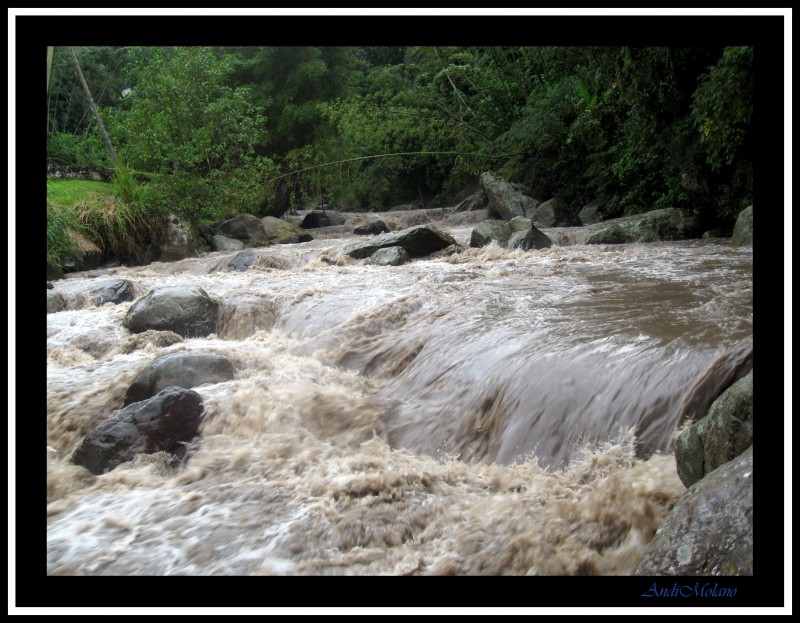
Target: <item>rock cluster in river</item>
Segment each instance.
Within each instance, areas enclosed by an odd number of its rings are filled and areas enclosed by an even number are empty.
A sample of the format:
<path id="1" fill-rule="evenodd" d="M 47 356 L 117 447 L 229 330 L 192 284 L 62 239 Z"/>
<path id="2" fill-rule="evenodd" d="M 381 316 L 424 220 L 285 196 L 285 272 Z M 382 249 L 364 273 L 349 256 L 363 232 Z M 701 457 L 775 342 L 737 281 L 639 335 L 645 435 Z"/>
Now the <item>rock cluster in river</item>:
<path id="1" fill-rule="evenodd" d="M 683 431 L 676 442 L 675 452 L 678 475 L 690 489 L 676 505 L 646 549 L 643 557 L 635 571 L 635 575 L 752 575 L 753 571 L 753 393 L 752 371 L 732 385 L 714 401 L 706 416 Z"/>
<path id="2" fill-rule="evenodd" d="M 482 247 L 494 242 L 500 246 L 510 249 L 519 248 L 525 250 L 548 248 L 553 245 L 551 239 L 538 229 L 531 220 L 521 217 L 514 217 L 510 221 L 488 220 L 479 223 L 471 232 L 470 247 Z"/>

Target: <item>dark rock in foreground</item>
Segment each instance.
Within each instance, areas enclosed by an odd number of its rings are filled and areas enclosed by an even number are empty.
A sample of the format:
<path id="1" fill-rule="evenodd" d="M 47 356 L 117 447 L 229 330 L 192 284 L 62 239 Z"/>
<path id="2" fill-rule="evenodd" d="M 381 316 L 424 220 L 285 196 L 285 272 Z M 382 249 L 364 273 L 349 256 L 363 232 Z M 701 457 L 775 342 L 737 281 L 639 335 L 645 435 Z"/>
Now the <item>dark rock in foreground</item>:
<path id="1" fill-rule="evenodd" d="M 397 246 L 402 247 L 410 257 L 423 257 L 457 243 L 452 237 L 431 224 L 420 225 L 395 232 L 386 233 L 364 241 L 348 245 L 342 249 L 342 254 L 358 259 L 362 259 L 370 256 L 379 249 Z"/>
<path id="2" fill-rule="evenodd" d="M 680 478 L 687 487 L 692 485 L 710 472 L 738 456 L 753 444 L 753 371 L 732 385 L 713 402 L 706 417 L 699 420 L 683 431 L 676 441 L 675 452 L 677 471 Z"/>
<path id="3" fill-rule="evenodd" d="M 752 446 L 737 458 L 723 465 L 692 486 L 671 512 L 646 549 L 642 559 L 634 571 L 634 575 L 679 576 L 713 575 L 740 576 L 753 574 L 753 453 Z"/>
<path id="4" fill-rule="evenodd" d="M 185 444 L 197 435 L 203 412 L 203 403 L 200 395 L 191 390 L 171 386 L 148 400 L 131 404 L 117 412 L 90 432 L 72 456 L 72 462 L 84 467 L 94 474 L 102 474 L 133 458 L 139 453 L 152 454 L 163 450 L 181 458 L 185 453 Z"/>
<path id="5" fill-rule="evenodd" d="M 216 383 L 232 380 L 234 376 L 234 368 L 232 362 L 223 356 L 208 354 L 180 352 L 170 354 L 155 360 L 144 369 L 137 377 L 127 391 L 124 402 L 125 405 L 144 400 L 153 396 L 170 386 L 174 386 L 188 389 L 199 385 Z"/>
<path id="6" fill-rule="evenodd" d="M 217 331 L 219 304 L 211 299 L 203 289 L 195 286 L 169 286 L 152 290 L 132 305 L 123 321 L 123 326 L 136 334 L 151 329 L 162 331 L 172 331 L 184 337 L 204 337 Z"/>
<path id="7" fill-rule="evenodd" d="M 695 218 L 685 212 L 676 208 L 666 208 L 635 215 L 612 219 L 590 226 L 586 244 L 613 244 L 680 240 L 696 238 L 700 235 Z"/>

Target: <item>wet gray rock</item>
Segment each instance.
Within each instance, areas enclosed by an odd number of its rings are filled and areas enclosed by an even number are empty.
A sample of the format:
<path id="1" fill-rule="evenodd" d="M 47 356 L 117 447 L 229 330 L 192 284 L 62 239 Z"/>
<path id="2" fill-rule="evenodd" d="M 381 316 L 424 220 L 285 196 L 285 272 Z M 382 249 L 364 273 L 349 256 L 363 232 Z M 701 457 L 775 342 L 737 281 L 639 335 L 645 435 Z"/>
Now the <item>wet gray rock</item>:
<path id="1" fill-rule="evenodd" d="M 92 305 L 99 306 L 109 303 L 117 304 L 133 300 L 135 296 L 133 284 L 130 281 L 122 279 L 114 279 L 102 282 L 89 290 L 88 295 L 89 300 Z"/>
<path id="2" fill-rule="evenodd" d="M 170 386 L 174 386 L 188 389 L 205 384 L 214 384 L 234 379 L 234 366 L 230 360 L 220 355 L 179 352 L 167 355 L 152 362 L 137 376 L 127 391 L 124 401 L 125 405 L 148 399 Z"/>
<path id="3" fill-rule="evenodd" d="M 47 281 L 47 289 L 50 290 L 54 288 L 53 284 L 49 281 Z"/>
<path id="4" fill-rule="evenodd" d="M 203 415 L 203 401 L 199 394 L 191 390 L 171 386 L 150 399 L 131 404 L 118 411 L 91 431 L 83 440 L 71 459 L 73 463 L 84 467 L 94 474 L 103 474 L 141 453 L 150 454 L 163 451 L 178 457 L 185 456 L 186 444 L 198 434 Z"/>
<path id="5" fill-rule="evenodd" d="M 402 247 L 387 247 L 376 251 L 366 260 L 366 264 L 382 266 L 398 266 L 406 263 L 411 260 L 408 254 Z"/>
<path id="6" fill-rule="evenodd" d="M 531 218 L 539 204 L 537 200 L 522 193 L 519 186 L 508 182 L 496 177 L 489 172 L 481 173 L 480 180 L 481 187 L 487 197 L 490 212 L 496 212 L 502 219 L 507 221 L 516 216 Z"/>
<path id="7" fill-rule="evenodd" d="M 753 245 L 753 207 L 751 204 L 741 212 L 738 217 L 734 229 L 730 244 L 736 247 Z"/>
<path id="8" fill-rule="evenodd" d="M 642 559 L 634 571 L 634 575 L 679 576 L 711 575 L 740 576 L 753 574 L 753 451 L 752 446 L 735 459 L 721 466 L 693 485 L 673 509 L 646 549 Z"/>
<path id="9" fill-rule="evenodd" d="M 265 231 L 263 224 L 261 219 L 250 214 L 240 214 L 233 218 L 218 225 L 218 233 L 230 238 L 240 240 L 245 246 L 250 247 L 266 246 L 270 244 L 269 237 Z"/>
<path id="10" fill-rule="evenodd" d="M 345 246 L 342 250 L 342 254 L 359 259 L 367 258 L 379 249 L 397 246 L 404 248 L 410 257 L 422 257 L 458 243 L 449 235 L 430 223 L 409 228 L 399 231 L 382 234 L 364 241 Z"/>
<path id="11" fill-rule="evenodd" d="M 599 208 L 600 206 L 599 201 L 595 200 L 583 207 L 578 213 L 578 218 L 582 226 L 583 225 L 590 225 L 598 223 L 601 221 L 601 217 L 599 213 Z"/>
<path id="12" fill-rule="evenodd" d="M 534 211 L 533 220 L 539 227 L 553 227 L 576 226 L 580 224 L 579 220 L 568 205 L 564 201 L 559 198 L 553 198 L 539 205 Z"/>
<path id="13" fill-rule="evenodd" d="M 202 288 L 195 286 L 168 286 L 152 290 L 145 296 L 136 301 L 130 308 L 123 322 L 123 326 L 136 334 L 151 329 L 162 331 L 172 331 L 184 337 L 204 337 L 217 331 L 219 304 L 210 298 Z"/>
<path id="14" fill-rule="evenodd" d="M 700 480 L 707 474 L 736 457 L 753 444 L 753 375 L 752 371 L 728 388 L 712 403 L 707 416 L 698 421 L 683 431 L 676 441 L 675 452 L 677 471 L 683 483 L 688 487 Z"/>
<path id="15" fill-rule="evenodd" d="M 310 241 L 314 238 L 297 225 L 288 221 L 270 216 L 261 219 L 262 226 L 268 239 L 271 244 L 290 244 Z"/>
<path id="16" fill-rule="evenodd" d="M 472 231 L 470 242 L 470 247 L 482 247 L 494 242 L 503 247 L 511 249 L 516 248 L 527 250 L 545 248 L 552 246 L 552 241 L 533 224 L 531 220 L 521 217 L 515 217 L 509 221 L 489 220 L 479 223 Z"/>
<path id="17" fill-rule="evenodd" d="M 215 234 L 212 238 L 211 246 L 214 251 L 235 251 L 243 249 L 245 246 L 243 241 L 220 234 Z"/>
<path id="18" fill-rule="evenodd" d="M 354 228 L 353 233 L 359 235 L 377 235 L 391 231 L 382 220 L 378 219 L 367 224 Z"/>
<path id="19" fill-rule="evenodd" d="M 65 310 L 67 306 L 66 301 L 61 293 L 54 290 L 47 290 L 47 314 L 54 313 Z"/>
<path id="20" fill-rule="evenodd" d="M 164 261 L 175 261 L 198 255 L 203 251 L 203 244 L 193 225 L 187 219 L 182 219 L 175 215 L 169 215 L 159 240 L 160 258 Z"/>
<path id="21" fill-rule="evenodd" d="M 315 210 L 308 213 L 304 218 L 300 224 L 301 228 L 306 229 L 344 225 L 345 219 L 342 215 L 335 211 L 329 210 L 325 211 Z"/>
<path id="22" fill-rule="evenodd" d="M 636 215 L 607 220 L 589 227 L 589 232 L 586 244 L 611 244 L 664 241 L 689 239 L 698 237 L 700 233 L 695 218 L 683 211 L 676 208 L 665 208 Z"/>
<path id="23" fill-rule="evenodd" d="M 239 253 L 233 258 L 230 261 L 226 266 L 228 270 L 232 270 L 240 272 L 243 272 L 249 269 L 256 261 L 258 257 L 255 251 L 248 249 Z"/>

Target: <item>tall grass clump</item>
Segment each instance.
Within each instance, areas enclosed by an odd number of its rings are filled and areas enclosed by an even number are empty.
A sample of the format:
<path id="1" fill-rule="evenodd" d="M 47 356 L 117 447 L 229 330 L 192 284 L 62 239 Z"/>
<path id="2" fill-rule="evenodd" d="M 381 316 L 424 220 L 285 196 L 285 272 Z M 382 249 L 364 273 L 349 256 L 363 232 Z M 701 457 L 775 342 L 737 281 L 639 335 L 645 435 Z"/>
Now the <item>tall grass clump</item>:
<path id="1" fill-rule="evenodd" d="M 84 233 L 103 249 L 105 255 L 112 255 L 122 260 L 135 259 L 140 255 L 143 247 L 149 244 L 153 232 L 159 220 L 159 213 L 151 207 L 146 187 L 140 184 L 131 170 L 125 167 L 118 167 L 111 180 L 111 189 L 114 194 L 103 197 L 101 201 L 85 202 L 74 206 L 75 216 Z"/>
<path id="2" fill-rule="evenodd" d="M 78 225 L 73 213 L 69 210 L 55 205 L 47 201 L 47 261 L 48 267 L 60 269 L 62 265 L 62 260 L 66 255 L 78 255 L 78 247 L 74 239 L 68 233 L 70 229 L 76 229 Z"/>

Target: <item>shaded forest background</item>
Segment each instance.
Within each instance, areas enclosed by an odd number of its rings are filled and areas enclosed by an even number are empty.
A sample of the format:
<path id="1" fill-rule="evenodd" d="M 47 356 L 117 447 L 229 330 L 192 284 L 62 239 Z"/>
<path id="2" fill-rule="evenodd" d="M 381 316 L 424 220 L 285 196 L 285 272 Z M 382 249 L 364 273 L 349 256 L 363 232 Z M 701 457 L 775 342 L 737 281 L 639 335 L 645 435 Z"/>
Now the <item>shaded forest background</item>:
<path id="1" fill-rule="evenodd" d="M 425 206 L 452 205 L 476 188 L 479 173 L 490 170 L 525 186 L 526 192 L 542 202 L 558 196 L 576 211 L 595 200 L 604 219 L 671 206 L 694 212 L 704 228 L 730 227 L 739 211 L 753 202 L 753 47 L 110 47 L 75 47 L 82 69 L 122 164 L 114 167 L 66 47 L 55 47 L 48 87 L 48 164 L 114 168 L 117 193 L 127 202 L 131 227 L 148 227 L 167 214 L 177 214 L 203 225 L 243 212 L 270 215 L 281 192 L 297 207 L 327 202 L 349 210 L 376 210 L 411 201 Z M 48 235 L 66 215 L 48 206 Z M 104 233 L 89 231 L 102 242 Z"/>

